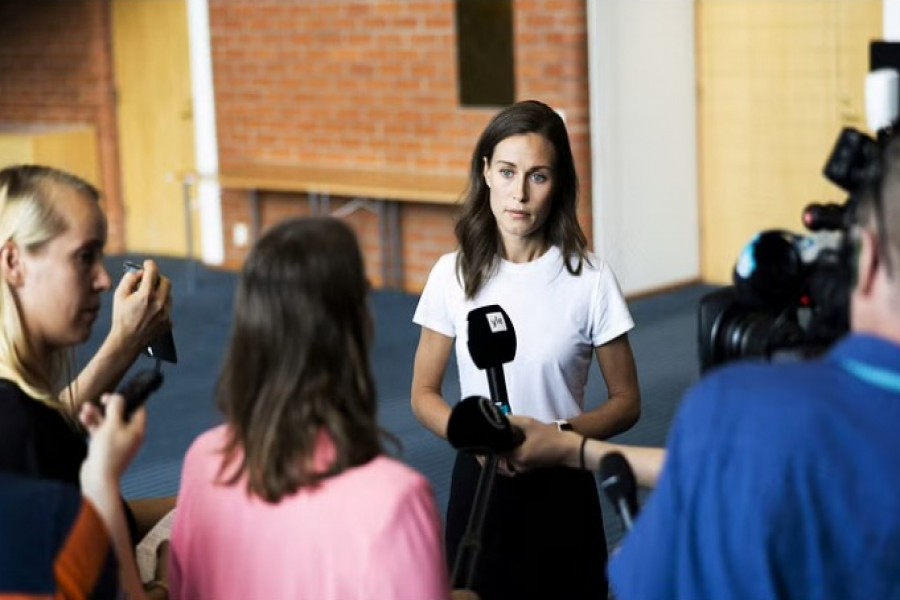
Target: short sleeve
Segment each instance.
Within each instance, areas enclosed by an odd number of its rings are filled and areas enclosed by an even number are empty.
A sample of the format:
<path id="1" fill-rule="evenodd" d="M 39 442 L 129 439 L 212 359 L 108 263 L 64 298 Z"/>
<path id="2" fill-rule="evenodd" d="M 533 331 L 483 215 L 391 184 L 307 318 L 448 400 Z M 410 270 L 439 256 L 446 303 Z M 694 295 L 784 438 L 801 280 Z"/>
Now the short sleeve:
<path id="1" fill-rule="evenodd" d="M 97 592 L 97 597 L 108 597 L 101 591 L 106 589 L 105 593 L 112 594 L 116 581 L 116 563 L 111 544 L 105 525 L 93 505 L 83 502 L 62 549 L 56 557 L 54 571 L 59 591 L 64 598 L 94 597 L 92 593 Z"/>
<path id="2" fill-rule="evenodd" d="M 370 560 L 366 566 L 361 583 L 362 597 L 383 600 L 446 600 L 449 596 L 449 584 L 442 542 L 442 527 L 432 491 L 425 479 L 416 476 L 415 483 L 398 503 L 392 516 L 373 546 Z"/>
<path id="3" fill-rule="evenodd" d="M 449 309 L 449 292 L 451 287 L 455 282 L 455 254 L 449 254 L 441 257 L 431 271 L 413 317 L 413 322 L 423 327 L 430 329 L 448 337 L 456 337 L 455 325 Z"/>
<path id="4" fill-rule="evenodd" d="M 598 258 L 600 262 L 591 307 L 591 340 L 594 347 L 600 346 L 618 337 L 633 328 L 634 323 L 623 294 L 614 273 L 606 261 Z"/>

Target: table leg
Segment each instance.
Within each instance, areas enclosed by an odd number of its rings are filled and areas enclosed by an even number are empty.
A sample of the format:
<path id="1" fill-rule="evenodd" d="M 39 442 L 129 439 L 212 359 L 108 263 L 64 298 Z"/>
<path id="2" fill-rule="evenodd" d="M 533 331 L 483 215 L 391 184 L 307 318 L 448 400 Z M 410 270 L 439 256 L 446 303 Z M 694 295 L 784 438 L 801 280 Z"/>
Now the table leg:
<path id="1" fill-rule="evenodd" d="M 377 203 L 377 211 L 379 223 L 379 233 L 381 256 L 381 264 L 382 284 L 384 289 L 391 289 L 393 284 L 392 279 L 392 253 L 390 247 L 390 228 L 388 224 L 386 205 L 386 201 L 381 201 Z"/>
<path id="2" fill-rule="evenodd" d="M 403 267 L 402 244 L 399 203 L 391 200 L 384 200 L 386 214 L 388 247 L 390 255 L 390 266 L 391 270 L 390 281 L 390 287 L 402 291 L 403 287 Z"/>
<path id="3" fill-rule="evenodd" d="M 189 293 L 193 293 L 196 286 L 196 274 L 194 254 L 192 207 L 192 190 L 194 182 L 193 177 L 185 177 L 182 182 L 183 201 L 184 207 L 186 241 L 187 269 L 186 285 Z"/>
<path id="4" fill-rule="evenodd" d="M 249 192 L 249 198 L 251 213 L 251 227 L 252 237 L 251 244 L 253 244 L 259 239 L 261 231 L 261 219 L 259 198 L 257 189 L 251 189 Z"/>

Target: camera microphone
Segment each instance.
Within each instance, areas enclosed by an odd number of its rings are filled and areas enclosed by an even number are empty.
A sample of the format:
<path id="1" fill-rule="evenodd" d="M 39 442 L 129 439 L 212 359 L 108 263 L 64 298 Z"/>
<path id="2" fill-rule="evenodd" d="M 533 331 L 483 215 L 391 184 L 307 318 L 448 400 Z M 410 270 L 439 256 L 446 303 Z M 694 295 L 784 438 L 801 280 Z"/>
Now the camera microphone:
<path id="1" fill-rule="evenodd" d="M 462 452 L 486 455 L 504 453 L 512 450 L 524 441 L 524 435 L 521 430 L 513 427 L 507 417 L 490 399 L 478 396 L 470 396 L 457 403 L 451 411 L 447 428 L 447 439 L 454 448 Z"/>
<path id="2" fill-rule="evenodd" d="M 630 533 L 638 513 L 637 492 L 637 484 L 632 468 L 623 455 L 618 452 L 612 452 L 603 457 L 600 464 L 599 473 L 601 479 L 600 485 L 609 500 L 613 504 L 626 531 Z"/>
<path id="3" fill-rule="evenodd" d="M 468 348 L 472 359 L 476 367 L 481 370 L 486 370 L 491 398 L 505 415 L 511 412 L 502 364 L 510 362 L 516 357 L 517 341 L 514 327 L 507 313 L 498 305 L 489 305 L 472 310 L 468 314 Z"/>
<path id="4" fill-rule="evenodd" d="M 865 97 L 867 126 L 870 131 L 878 135 L 894 126 L 900 112 L 900 77 L 896 70 L 888 68 L 879 68 L 867 74 L 865 82 Z"/>

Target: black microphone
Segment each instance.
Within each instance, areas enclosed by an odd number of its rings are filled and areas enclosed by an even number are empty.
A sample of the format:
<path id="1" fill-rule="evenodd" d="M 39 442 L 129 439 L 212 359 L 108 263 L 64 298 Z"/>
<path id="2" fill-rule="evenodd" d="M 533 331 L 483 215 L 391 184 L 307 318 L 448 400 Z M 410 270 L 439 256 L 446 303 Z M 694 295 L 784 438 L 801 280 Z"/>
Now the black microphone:
<path id="1" fill-rule="evenodd" d="M 491 398 L 506 415 L 511 412 L 502 364 L 513 361 L 516 354 L 517 342 L 514 327 L 506 312 L 498 305 L 489 305 L 472 310 L 468 314 L 468 347 L 472 360 L 478 369 L 486 370 Z"/>
<path id="2" fill-rule="evenodd" d="M 502 365 L 513 360 L 516 352 L 516 337 L 512 323 L 503 309 L 496 304 L 471 310 L 468 314 L 468 349 L 476 368 L 487 371 L 491 400 L 481 397 L 469 397 L 462 400 L 452 409 L 447 428 L 447 439 L 457 450 L 487 455 L 479 475 L 468 523 L 455 558 L 451 579 L 454 588 L 469 589 L 473 581 L 481 542 L 480 538 L 499 458 L 495 454 L 511 450 L 524 440 L 522 432 L 513 428 L 505 415 L 511 413 Z"/>
<path id="3" fill-rule="evenodd" d="M 447 428 L 447 439 L 454 448 L 463 452 L 488 455 L 508 452 L 524 442 L 524 435 L 522 431 L 512 426 L 509 420 L 490 399 L 478 396 L 470 396 L 457 403 L 451 411 Z"/>
<path id="4" fill-rule="evenodd" d="M 637 493 L 637 486 L 635 477 L 631 466 L 622 454 L 618 452 L 612 452 L 604 456 L 601 461 L 599 471 L 601 479 L 600 485 L 607 497 L 616 509 L 626 531 L 630 532 L 638 512 Z"/>

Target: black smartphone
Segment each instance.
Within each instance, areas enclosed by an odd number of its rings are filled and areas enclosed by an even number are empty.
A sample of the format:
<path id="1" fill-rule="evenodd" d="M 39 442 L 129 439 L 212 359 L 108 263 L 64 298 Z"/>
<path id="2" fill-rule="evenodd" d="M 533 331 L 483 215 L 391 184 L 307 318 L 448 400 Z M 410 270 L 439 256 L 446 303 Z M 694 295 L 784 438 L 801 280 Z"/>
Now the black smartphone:
<path id="1" fill-rule="evenodd" d="M 178 360 L 173 335 L 171 329 L 152 342 L 144 351 L 147 356 L 172 363 L 176 365 Z M 125 273 L 143 270 L 143 266 L 134 262 L 126 260 L 123 264 L 123 269 Z"/>
<path id="2" fill-rule="evenodd" d="M 123 383 L 115 392 L 121 394 L 125 400 L 125 406 L 124 417 L 126 421 L 130 418 L 133 413 L 145 403 L 149 396 L 161 386 L 164 378 L 160 370 L 141 370 Z"/>

